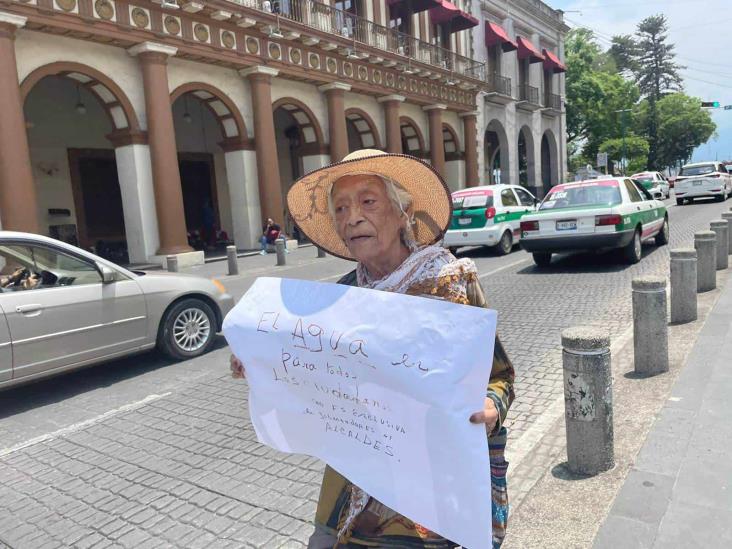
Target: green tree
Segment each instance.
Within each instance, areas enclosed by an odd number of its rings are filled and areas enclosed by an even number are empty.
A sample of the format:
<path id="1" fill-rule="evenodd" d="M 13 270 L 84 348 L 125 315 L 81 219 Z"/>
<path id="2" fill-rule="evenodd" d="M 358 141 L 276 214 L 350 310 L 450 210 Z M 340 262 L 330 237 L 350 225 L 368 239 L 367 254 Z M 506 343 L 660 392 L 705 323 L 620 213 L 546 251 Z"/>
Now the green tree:
<path id="1" fill-rule="evenodd" d="M 675 166 L 684 162 L 690 157 L 696 147 L 703 144 L 716 133 L 716 125 L 709 112 L 700 107 L 701 100 L 682 93 L 675 93 L 663 97 L 657 104 L 659 142 L 658 143 L 658 163 L 662 166 Z"/>
<path id="2" fill-rule="evenodd" d="M 649 148 L 649 143 L 645 138 L 636 136 L 631 136 L 624 139 L 620 138 L 607 139 L 600 146 L 598 151 L 608 153 L 608 159 L 613 161 L 619 164 L 625 160 L 627 164 L 626 174 L 630 174 L 645 170 Z"/>
<path id="3" fill-rule="evenodd" d="M 591 30 L 579 28 L 571 30 L 568 34 L 565 43 L 565 57 L 567 69 L 566 76 L 566 117 L 568 141 L 573 144 L 586 138 L 588 132 L 587 123 L 587 114 L 591 107 L 600 100 L 601 93 L 596 83 L 592 81 L 591 77 L 595 70 L 601 51 L 599 46 L 595 41 Z"/>
<path id="4" fill-rule="evenodd" d="M 639 68 L 638 63 L 639 49 L 638 44 L 632 35 L 618 35 L 613 37 L 612 41 L 612 45 L 608 51 L 609 57 L 612 58 L 618 71 L 625 75 L 631 75 L 636 74 Z"/>

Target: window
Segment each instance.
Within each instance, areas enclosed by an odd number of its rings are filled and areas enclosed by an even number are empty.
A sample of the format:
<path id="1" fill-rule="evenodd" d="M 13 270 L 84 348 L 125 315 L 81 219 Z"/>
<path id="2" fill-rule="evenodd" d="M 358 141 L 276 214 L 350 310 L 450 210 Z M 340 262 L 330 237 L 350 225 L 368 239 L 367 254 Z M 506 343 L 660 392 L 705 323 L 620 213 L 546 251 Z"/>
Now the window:
<path id="1" fill-rule="evenodd" d="M 503 206 L 509 207 L 514 206 L 518 206 L 517 200 L 514 194 L 511 189 L 505 189 L 501 191 L 501 201 Z"/>
<path id="2" fill-rule="evenodd" d="M 641 196 L 641 200 L 653 200 L 653 196 L 650 193 L 643 185 L 638 183 L 639 182 L 634 182 L 634 184 L 638 190 Z"/>
<path id="3" fill-rule="evenodd" d="M 535 198 L 528 192 L 522 189 L 514 189 L 514 190 L 518 196 L 519 202 L 520 200 L 521 205 L 533 207 L 535 203 Z"/>
<path id="4" fill-rule="evenodd" d="M 539 209 L 541 210 L 577 207 L 609 206 L 621 203 L 620 191 L 616 182 L 609 182 L 607 183 L 592 183 L 572 185 L 568 186 L 562 185 L 553 188 L 550 192 L 544 199 Z"/>
<path id="5" fill-rule="evenodd" d="M 502 53 L 501 46 L 497 44 L 488 48 L 488 75 L 501 75 L 501 57 Z"/>
<path id="6" fill-rule="evenodd" d="M 716 166 L 713 164 L 701 164 L 703 165 L 689 166 L 684 166 L 681 171 L 679 175 L 684 176 L 694 176 L 705 175 L 710 174 L 715 172 Z"/>
<path id="7" fill-rule="evenodd" d="M 629 195 L 632 202 L 639 202 L 644 201 L 636 185 L 630 179 L 626 179 L 624 182 Z"/>
<path id="8" fill-rule="evenodd" d="M 393 5 L 389 6 L 389 28 L 396 30 L 407 35 L 411 35 L 411 19 L 412 21 L 411 13 L 407 12 L 401 2 Z M 404 46 L 400 44 L 400 46 Z"/>
<path id="9" fill-rule="evenodd" d="M 77 285 L 101 283 L 102 279 L 95 266 L 91 263 L 51 248 L 18 244 L 0 244 L 0 290 L 5 291 L 11 291 Z"/>

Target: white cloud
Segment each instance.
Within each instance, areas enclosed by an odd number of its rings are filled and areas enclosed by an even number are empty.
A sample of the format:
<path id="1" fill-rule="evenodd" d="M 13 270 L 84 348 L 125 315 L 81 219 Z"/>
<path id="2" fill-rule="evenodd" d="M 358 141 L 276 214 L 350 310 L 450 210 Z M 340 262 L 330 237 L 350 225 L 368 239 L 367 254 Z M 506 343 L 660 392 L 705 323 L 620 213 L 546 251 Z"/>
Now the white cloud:
<path id="1" fill-rule="evenodd" d="M 723 105 L 732 105 L 732 57 L 729 46 L 732 33 L 732 13 L 729 0 L 651 0 L 646 2 L 623 0 L 546 0 L 552 7 L 565 10 L 565 19 L 570 26 L 586 26 L 597 32 L 599 42 L 606 48 L 609 44 L 609 38 L 614 35 L 634 33 L 637 23 L 647 16 L 661 13 L 667 17 L 669 29 L 669 40 L 675 44 L 678 62 L 687 67 L 682 73 L 685 80 L 685 92 L 705 100 L 717 100 Z M 712 114 L 717 126 L 718 138 L 700 147 L 695 154 L 695 160 L 720 158 L 732 160 L 732 111 L 716 110 Z"/>

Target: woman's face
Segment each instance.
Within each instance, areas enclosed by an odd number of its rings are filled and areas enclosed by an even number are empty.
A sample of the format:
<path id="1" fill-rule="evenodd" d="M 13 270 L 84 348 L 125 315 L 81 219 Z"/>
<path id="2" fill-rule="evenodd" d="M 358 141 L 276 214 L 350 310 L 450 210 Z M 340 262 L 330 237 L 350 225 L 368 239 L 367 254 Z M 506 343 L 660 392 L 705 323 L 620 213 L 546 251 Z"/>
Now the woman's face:
<path id="1" fill-rule="evenodd" d="M 367 265 L 398 252 L 402 245 L 400 234 L 406 223 L 405 217 L 398 212 L 387 194 L 384 183 L 378 177 L 369 175 L 355 175 L 341 177 L 334 185 L 331 196 L 335 214 L 335 222 L 337 231 L 356 260 Z"/>

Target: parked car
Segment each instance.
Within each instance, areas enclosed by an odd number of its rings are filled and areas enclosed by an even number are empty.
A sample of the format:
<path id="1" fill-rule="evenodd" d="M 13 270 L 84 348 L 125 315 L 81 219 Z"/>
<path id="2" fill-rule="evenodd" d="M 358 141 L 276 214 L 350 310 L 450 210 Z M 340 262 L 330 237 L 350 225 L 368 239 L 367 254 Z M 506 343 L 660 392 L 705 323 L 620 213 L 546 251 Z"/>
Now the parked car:
<path id="1" fill-rule="evenodd" d="M 495 248 L 498 253 L 504 255 L 510 253 L 513 247 L 520 238 L 520 220 L 525 214 L 535 211 L 538 200 L 527 190 L 521 186 L 499 184 L 488 186 L 473 187 L 452 193 L 453 213 L 451 224 L 443 239 L 443 246 L 448 247 L 454 254 L 460 246 L 487 246 Z"/>
<path id="2" fill-rule="evenodd" d="M 233 299 L 218 281 L 183 274 L 134 272 L 66 243 L 34 234 L 0 231 L 0 389 L 14 385 L 157 347 L 162 353 L 179 360 L 196 357 L 209 350 L 226 314 L 233 306 Z"/>
<path id="3" fill-rule="evenodd" d="M 670 185 L 666 177 L 662 174 L 658 172 L 642 172 L 637 174 L 632 175 L 631 178 L 644 186 L 653 197 L 661 200 L 670 198 Z"/>
<path id="4" fill-rule="evenodd" d="M 690 164 L 683 166 L 675 181 L 675 195 L 677 205 L 682 205 L 688 202 L 693 202 L 695 199 L 713 197 L 719 201 L 723 201 L 732 195 L 732 176 L 722 163 L 714 161 Z"/>
<path id="5" fill-rule="evenodd" d="M 564 184 L 553 187 L 541 203 L 537 212 L 524 217 L 521 222 L 522 237 L 520 243 L 521 247 L 532 254 L 536 265 L 548 266 L 554 253 L 573 251 L 604 251 L 612 249 L 621 249 L 628 263 L 637 263 L 642 258 L 642 242 L 654 238 L 657 245 L 666 245 L 669 239 L 668 215 L 664 203 L 653 198 L 643 186 L 627 178 L 618 178 L 610 180 L 590 181 Z"/>

